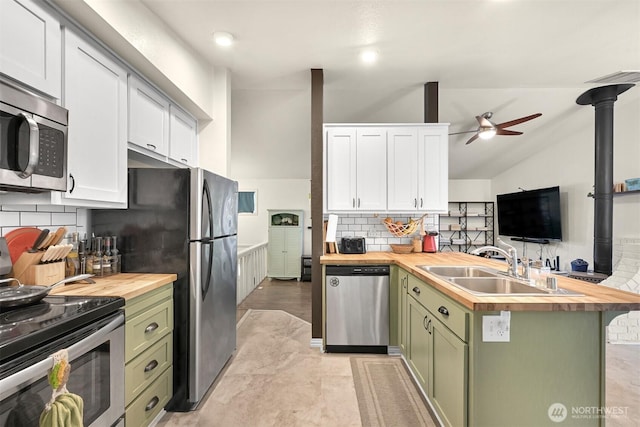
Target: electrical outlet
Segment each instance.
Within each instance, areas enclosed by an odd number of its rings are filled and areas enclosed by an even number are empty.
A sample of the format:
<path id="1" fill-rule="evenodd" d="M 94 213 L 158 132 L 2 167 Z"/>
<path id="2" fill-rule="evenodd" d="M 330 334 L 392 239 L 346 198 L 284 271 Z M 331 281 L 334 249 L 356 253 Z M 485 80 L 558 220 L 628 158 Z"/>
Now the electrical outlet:
<path id="1" fill-rule="evenodd" d="M 373 230 L 369 230 L 367 234 L 367 237 L 374 238 L 380 237 L 380 232 L 372 229 Z"/>
<path id="2" fill-rule="evenodd" d="M 510 317 L 504 315 L 496 316 L 492 315 L 490 316 L 483 316 L 483 329 L 482 342 L 510 342 Z"/>

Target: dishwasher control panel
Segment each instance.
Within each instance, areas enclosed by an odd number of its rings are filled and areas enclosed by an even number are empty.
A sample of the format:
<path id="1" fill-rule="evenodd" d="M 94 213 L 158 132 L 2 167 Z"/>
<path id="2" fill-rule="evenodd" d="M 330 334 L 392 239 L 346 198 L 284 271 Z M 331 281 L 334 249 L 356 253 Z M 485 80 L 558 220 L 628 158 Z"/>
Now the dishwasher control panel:
<path id="1" fill-rule="evenodd" d="M 326 275 L 339 276 L 354 276 L 358 275 L 373 276 L 382 276 L 390 274 L 390 267 L 387 265 L 331 265 L 326 267 Z"/>

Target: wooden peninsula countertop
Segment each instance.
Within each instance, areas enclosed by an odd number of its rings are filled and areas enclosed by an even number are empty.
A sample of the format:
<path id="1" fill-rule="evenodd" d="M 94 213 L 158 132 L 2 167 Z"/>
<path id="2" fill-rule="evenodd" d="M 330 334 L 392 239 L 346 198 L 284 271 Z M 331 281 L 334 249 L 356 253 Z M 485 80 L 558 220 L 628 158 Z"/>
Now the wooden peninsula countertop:
<path id="1" fill-rule="evenodd" d="M 50 293 L 54 295 L 87 296 L 100 296 L 121 297 L 127 300 L 131 299 L 173 282 L 177 279 L 177 274 L 124 273 L 103 277 L 91 277 L 95 284 L 90 284 L 85 282 L 81 282 L 69 284 L 52 289 Z"/>
<path id="2" fill-rule="evenodd" d="M 507 263 L 459 252 L 443 253 L 421 253 L 399 254 L 388 252 L 370 252 L 365 254 L 328 254 L 321 257 L 320 262 L 325 265 L 368 264 L 394 264 L 401 267 L 469 309 L 475 311 L 497 311 L 501 310 L 518 311 L 616 311 L 621 312 L 640 310 L 640 295 L 555 274 L 558 287 L 577 292 L 583 295 L 541 296 L 478 296 L 467 292 L 420 268 L 421 265 L 437 266 L 472 265 L 483 266 L 506 271 Z"/>

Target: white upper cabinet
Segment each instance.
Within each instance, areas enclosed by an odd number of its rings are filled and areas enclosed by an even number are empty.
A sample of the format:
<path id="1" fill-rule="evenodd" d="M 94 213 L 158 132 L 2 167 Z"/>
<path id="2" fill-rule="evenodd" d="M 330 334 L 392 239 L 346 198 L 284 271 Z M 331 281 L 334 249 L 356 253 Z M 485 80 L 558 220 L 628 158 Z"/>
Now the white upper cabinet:
<path id="1" fill-rule="evenodd" d="M 418 146 L 418 160 L 420 165 L 418 171 L 418 196 L 420 200 L 420 210 L 424 209 L 434 212 L 447 212 L 448 208 L 448 125 L 444 125 L 440 124 L 421 127 L 418 132 L 419 143 Z"/>
<path id="2" fill-rule="evenodd" d="M 0 0 L 0 72 L 23 84 L 52 97 L 57 99 L 61 99 L 61 30 L 59 20 L 46 9 L 41 1 L 25 0 Z"/>
<path id="3" fill-rule="evenodd" d="M 448 200 L 448 124 L 406 124 L 373 125 L 354 124 L 350 125 L 325 125 L 325 211 L 332 212 L 361 210 L 377 212 L 381 211 L 402 213 L 417 212 L 446 212 Z"/>
<path id="4" fill-rule="evenodd" d="M 129 107 L 128 136 L 129 142 L 150 152 L 156 153 L 162 156 L 167 156 L 169 152 L 169 100 L 147 84 L 134 75 L 130 75 L 128 83 L 129 101 Z"/>
<path id="5" fill-rule="evenodd" d="M 170 105 L 170 134 L 169 157 L 176 161 L 192 167 L 196 167 L 198 162 L 197 131 L 197 121 L 186 113 L 173 105 Z"/>
<path id="6" fill-rule="evenodd" d="M 369 127 L 325 127 L 325 133 L 326 173 L 325 177 L 326 199 L 326 207 L 328 211 L 373 211 L 386 209 L 386 133 L 384 129 Z"/>
<path id="7" fill-rule="evenodd" d="M 397 128 L 389 128 L 388 133 L 387 160 L 388 164 L 388 210 L 410 211 L 419 209 L 418 187 L 418 170 L 419 166 L 418 155 L 418 132 L 417 128 L 409 127 L 401 127 Z"/>
<path id="8" fill-rule="evenodd" d="M 65 90 L 62 105 L 69 110 L 68 161 L 69 184 L 67 192 L 62 195 L 62 204 L 93 207 L 125 207 L 127 200 L 127 72 L 108 54 L 69 29 L 65 29 Z"/>
<path id="9" fill-rule="evenodd" d="M 388 156 L 389 181 L 388 198 L 388 211 L 410 212 L 415 211 L 446 212 L 448 199 L 448 124 L 426 124 L 412 127 L 389 128 Z"/>

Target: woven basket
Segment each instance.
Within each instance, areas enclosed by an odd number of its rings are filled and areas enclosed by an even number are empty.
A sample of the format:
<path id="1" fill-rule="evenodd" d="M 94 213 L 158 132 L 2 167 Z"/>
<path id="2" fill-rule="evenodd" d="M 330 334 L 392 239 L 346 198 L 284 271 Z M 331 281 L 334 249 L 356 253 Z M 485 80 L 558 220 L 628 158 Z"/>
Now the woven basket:
<path id="1" fill-rule="evenodd" d="M 413 250 L 413 245 L 411 244 L 390 244 L 391 249 L 394 253 L 403 254 L 407 254 L 412 252 Z"/>
<path id="2" fill-rule="evenodd" d="M 411 219 L 408 223 L 400 225 L 395 223 L 391 221 L 387 222 L 383 222 L 389 232 L 396 237 L 402 237 L 410 235 L 420 228 L 426 214 L 421 217 L 417 219 Z"/>

